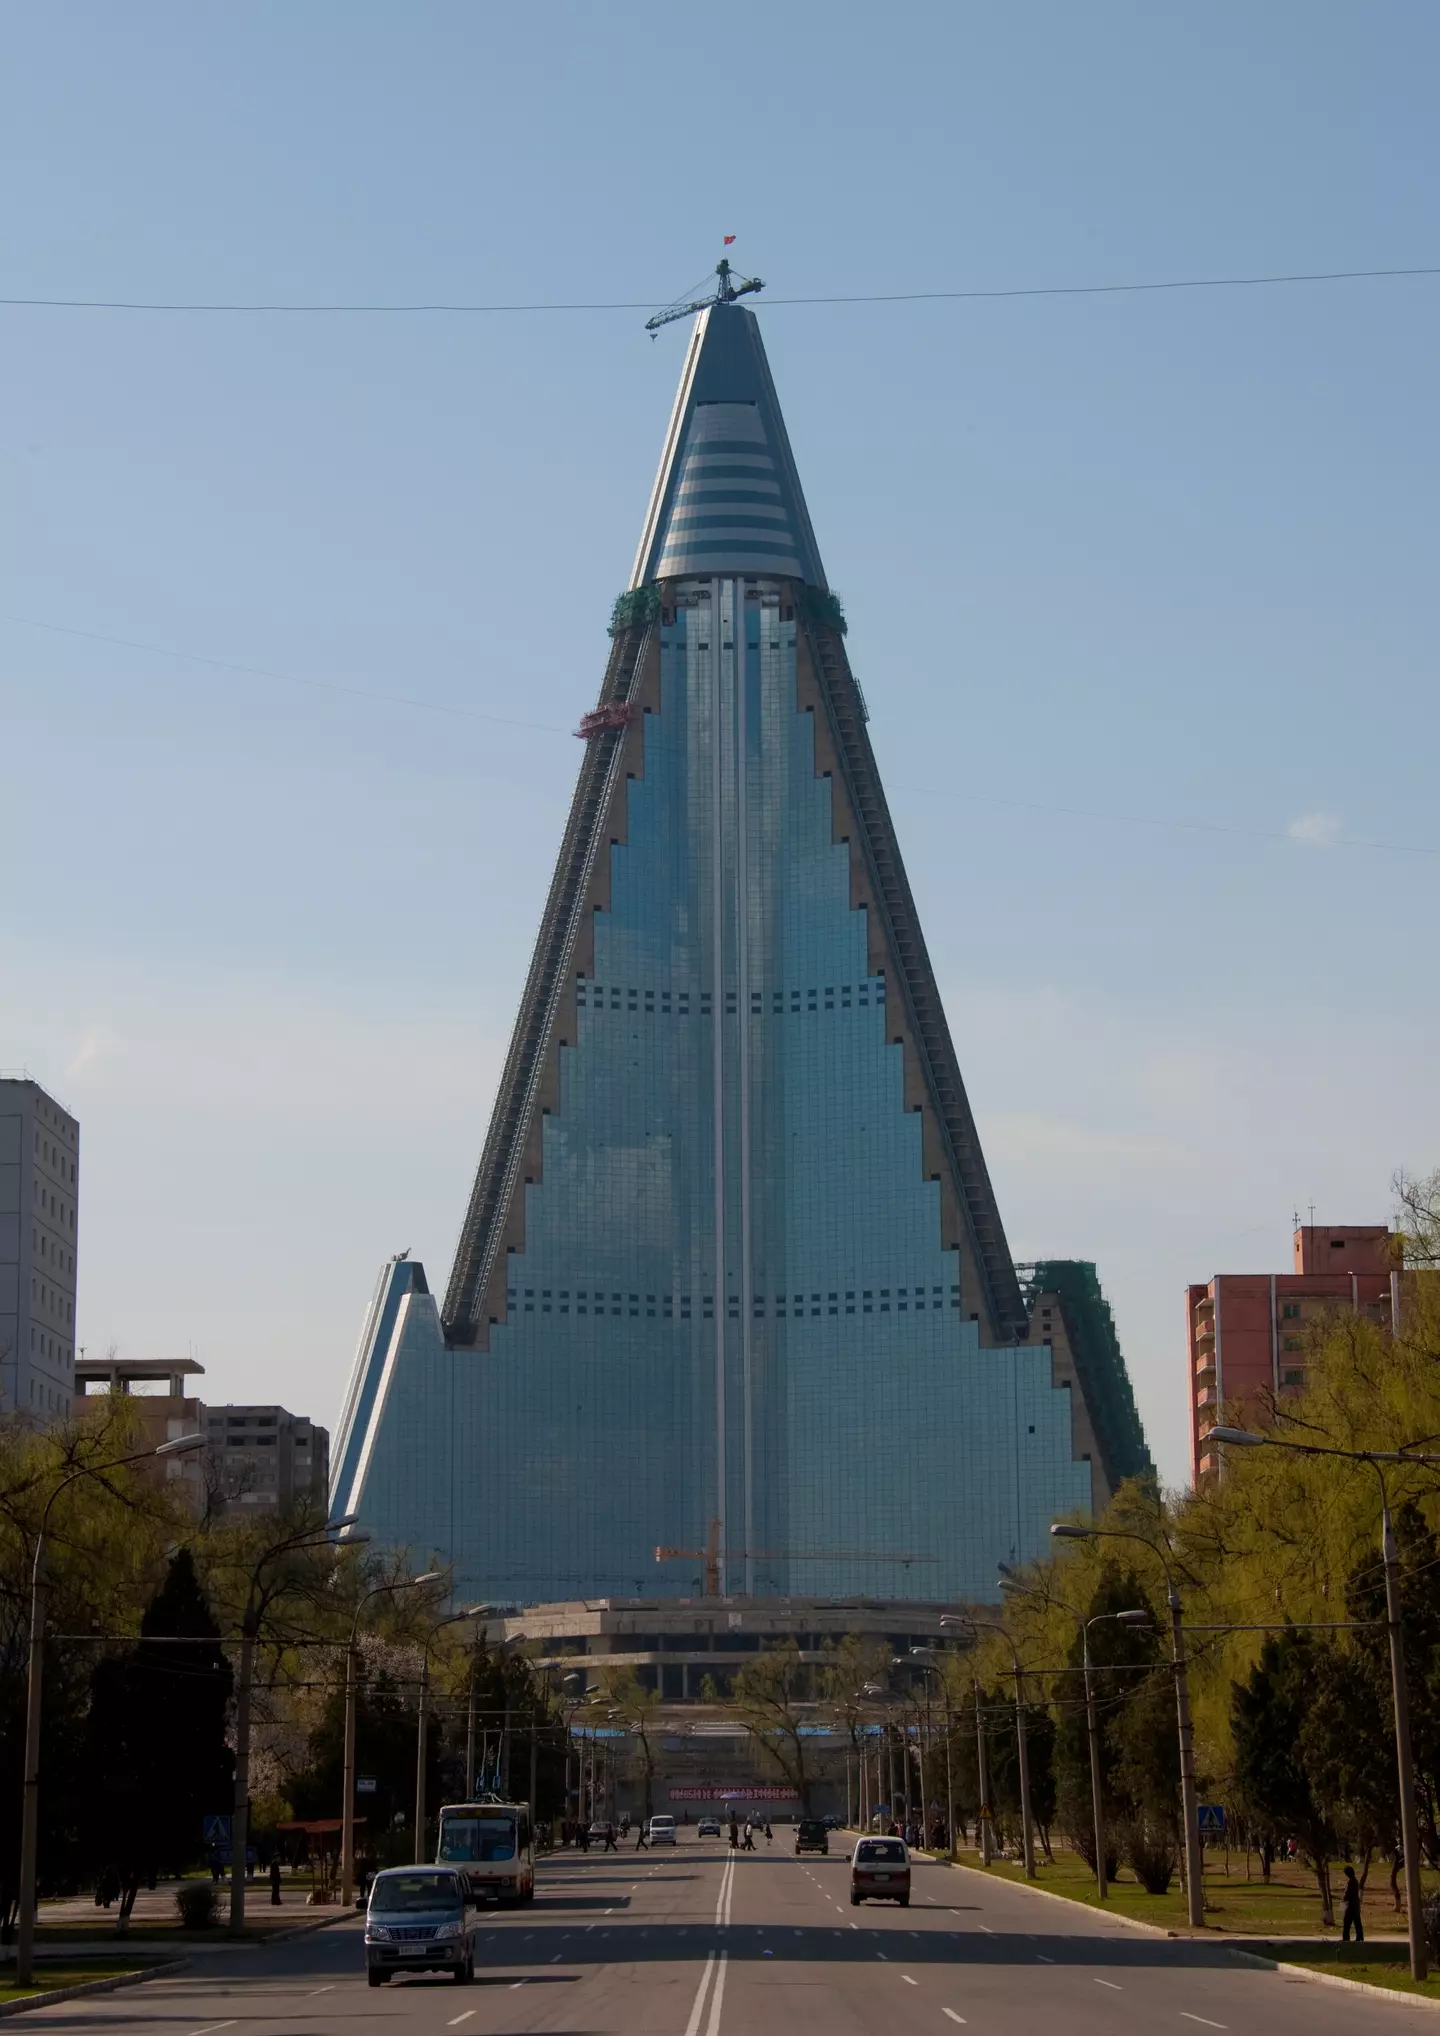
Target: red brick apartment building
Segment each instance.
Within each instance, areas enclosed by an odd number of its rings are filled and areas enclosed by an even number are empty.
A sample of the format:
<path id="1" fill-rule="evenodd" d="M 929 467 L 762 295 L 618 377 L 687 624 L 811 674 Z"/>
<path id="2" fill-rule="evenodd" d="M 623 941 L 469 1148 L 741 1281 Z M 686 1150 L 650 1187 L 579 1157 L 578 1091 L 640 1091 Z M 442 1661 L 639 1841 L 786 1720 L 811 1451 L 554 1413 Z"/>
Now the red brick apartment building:
<path id="1" fill-rule="evenodd" d="M 1385 1226 L 1300 1226 L 1294 1231 L 1293 1270 L 1287 1274 L 1217 1275 L 1208 1283 L 1187 1288 L 1187 1330 L 1193 1480 L 1216 1468 L 1216 1454 L 1206 1450 L 1203 1439 L 1223 1403 L 1234 1407 L 1266 1391 L 1281 1394 L 1305 1384 L 1306 1331 L 1326 1314 L 1347 1309 L 1387 1323 L 1392 1319 L 1398 1273 L 1392 1234 Z"/>

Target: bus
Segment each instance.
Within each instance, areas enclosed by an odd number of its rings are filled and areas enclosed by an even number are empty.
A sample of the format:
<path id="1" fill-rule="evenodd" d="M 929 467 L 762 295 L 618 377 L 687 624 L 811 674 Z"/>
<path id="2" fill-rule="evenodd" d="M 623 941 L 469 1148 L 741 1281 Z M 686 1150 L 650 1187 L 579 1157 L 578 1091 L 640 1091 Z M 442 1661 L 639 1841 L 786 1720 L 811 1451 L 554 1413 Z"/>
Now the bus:
<path id="1" fill-rule="evenodd" d="M 534 1898 L 534 1836 L 530 1805 L 493 1802 L 445 1805 L 440 1808 L 436 1864 L 451 1865 L 464 1874 L 475 1902 L 492 1901 L 502 1905 L 517 1905 Z"/>

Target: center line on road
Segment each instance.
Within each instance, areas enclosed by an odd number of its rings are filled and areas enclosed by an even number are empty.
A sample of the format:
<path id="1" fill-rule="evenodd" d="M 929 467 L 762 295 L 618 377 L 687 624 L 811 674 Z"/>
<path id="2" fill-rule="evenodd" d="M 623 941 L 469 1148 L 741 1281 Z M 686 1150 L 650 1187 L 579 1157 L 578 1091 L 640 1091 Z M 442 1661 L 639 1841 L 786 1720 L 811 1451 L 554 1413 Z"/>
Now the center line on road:
<path id="1" fill-rule="evenodd" d="M 1228 2025 L 1223 2025 L 1203 2017 L 1189 2013 L 1185 2011 L 1180 2011 L 1182 2018 L 1191 2020 L 1213 2029 L 1222 2030 L 1228 2029 Z"/>
<path id="2" fill-rule="evenodd" d="M 953 2010 L 947 2007 L 942 2009 L 942 2013 L 954 2022 L 966 2026 L 965 2019 Z"/>
<path id="3" fill-rule="evenodd" d="M 1093 1982 L 1111 1990 L 1124 1990 L 1122 1986 L 1117 1983 L 1098 1978 Z"/>
<path id="4" fill-rule="evenodd" d="M 311 1991 L 307 1997 L 313 1997 L 335 1990 L 333 1982 L 332 1984 Z"/>
<path id="5" fill-rule="evenodd" d="M 191 2036 L 214 2036 L 214 2032 L 237 2026 L 234 2019 L 216 2024 L 206 2025 L 198 2030 L 191 2032 Z"/>
<path id="6" fill-rule="evenodd" d="M 475 2014 L 476 2010 L 472 2009 L 463 2012 L 452 2020 L 446 2025 L 452 2028 L 456 2027 L 468 2020 Z"/>
<path id="7" fill-rule="evenodd" d="M 909 1975 L 902 1974 L 901 1977 L 905 1982 L 915 1987 L 919 1983 Z"/>

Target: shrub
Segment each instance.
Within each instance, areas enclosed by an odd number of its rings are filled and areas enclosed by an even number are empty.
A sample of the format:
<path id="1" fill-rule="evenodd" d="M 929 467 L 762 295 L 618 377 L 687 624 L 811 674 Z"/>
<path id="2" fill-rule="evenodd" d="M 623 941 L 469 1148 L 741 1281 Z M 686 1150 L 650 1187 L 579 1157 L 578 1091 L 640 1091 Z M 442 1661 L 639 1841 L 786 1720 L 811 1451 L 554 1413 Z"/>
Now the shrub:
<path id="1" fill-rule="evenodd" d="M 1178 1863 L 1178 1854 L 1174 1840 L 1168 1832 L 1138 1820 L 1126 1831 L 1124 1842 L 1125 1856 L 1147 1894 L 1159 1896 L 1167 1892 Z"/>
<path id="2" fill-rule="evenodd" d="M 174 1897 L 176 1909 L 182 1929 L 199 1930 L 215 1926 L 219 1919 L 219 1902 L 216 1888 L 213 1882 L 207 1880 L 188 1882 L 177 1889 Z"/>

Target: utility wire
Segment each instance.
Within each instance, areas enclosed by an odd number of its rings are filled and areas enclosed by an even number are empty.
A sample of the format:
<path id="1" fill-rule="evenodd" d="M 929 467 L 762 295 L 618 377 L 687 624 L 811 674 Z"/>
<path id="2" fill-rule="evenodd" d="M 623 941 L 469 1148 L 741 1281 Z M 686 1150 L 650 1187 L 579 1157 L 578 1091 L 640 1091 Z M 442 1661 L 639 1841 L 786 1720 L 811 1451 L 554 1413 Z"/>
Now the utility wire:
<path id="1" fill-rule="evenodd" d="M 1332 271 L 1179 278 L 1150 281 L 876 293 L 856 293 L 766 298 L 766 304 L 791 307 L 1091 296 L 1260 287 L 1439 276 L 1440 265 Z M 402 315 L 408 314 L 485 315 L 653 311 L 653 302 L 609 300 L 514 303 L 440 302 L 383 303 L 201 302 L 0 297 L 0 307 L 191 314 Z"/>

